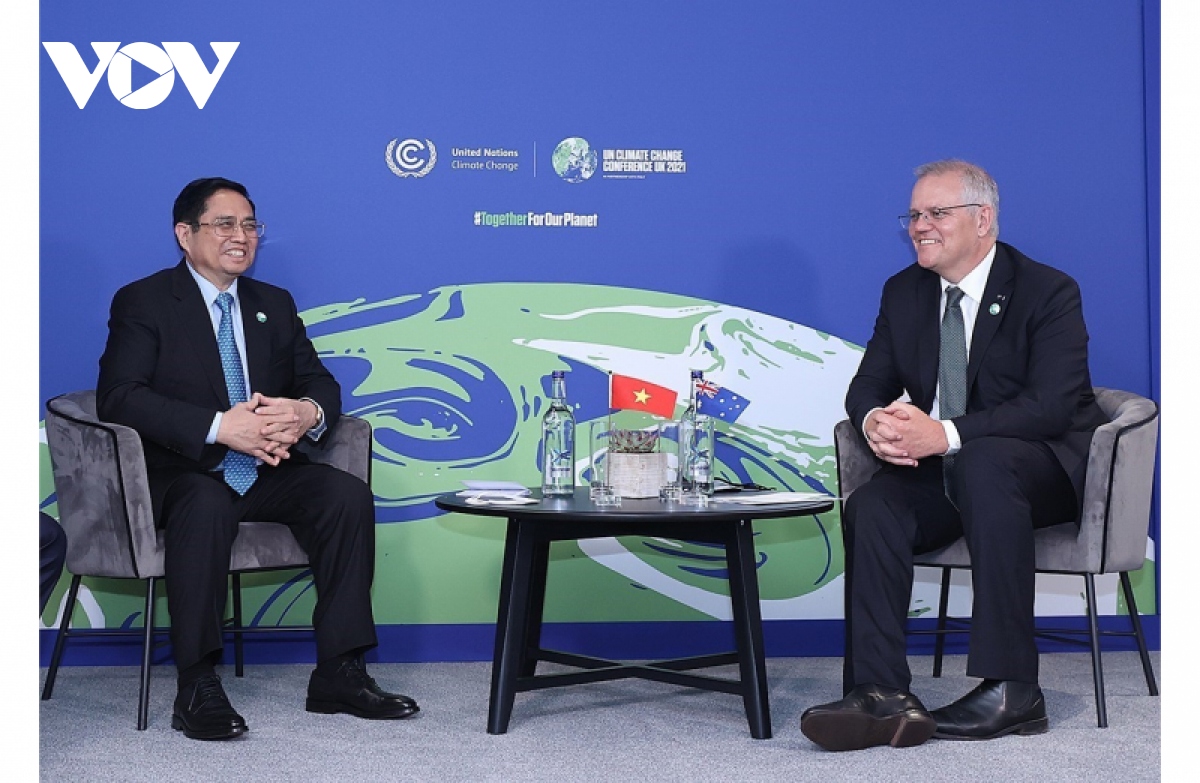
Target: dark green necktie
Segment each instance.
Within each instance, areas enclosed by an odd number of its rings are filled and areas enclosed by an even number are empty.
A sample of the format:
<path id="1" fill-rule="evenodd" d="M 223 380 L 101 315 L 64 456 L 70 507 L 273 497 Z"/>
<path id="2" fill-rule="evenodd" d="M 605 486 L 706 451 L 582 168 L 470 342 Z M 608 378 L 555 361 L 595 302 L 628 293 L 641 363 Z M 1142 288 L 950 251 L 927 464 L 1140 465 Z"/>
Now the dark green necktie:
<path id="1" fill-rule="evenodd" d="M 946 308 L 941 322 L 938 382 L 939 419 L 947 420 L 966 414 L 966 381 L 967 359 L 964 319 L 959 303 L 963 296 L 962 289 L 952 286 L 946 289 Z M 955 457 L 948 456 L 943 459 L 944 475 L 947 496 L 954 502 L 951 477 Z"/>

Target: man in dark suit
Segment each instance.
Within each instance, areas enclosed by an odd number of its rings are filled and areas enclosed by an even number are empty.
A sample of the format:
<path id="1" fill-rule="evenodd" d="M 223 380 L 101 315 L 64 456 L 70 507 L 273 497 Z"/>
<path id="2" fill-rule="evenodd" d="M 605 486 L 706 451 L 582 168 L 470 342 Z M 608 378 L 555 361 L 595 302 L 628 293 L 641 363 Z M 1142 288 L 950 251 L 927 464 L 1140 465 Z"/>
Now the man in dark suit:
<path id="1" fill-rule="evenodd" d="M 875 328 L 845 401 L 848 413 L 884 467 L 847 499 L 844 510 L 848 627 L 843 700 L 807 709 L 801 720 L 802 733 L 827 750 L 852 750 L 876 745 L 913 746 L 930 738 L 975 739 L 1044 732 L 1049 725 L 1039 685 L 1033 614 L 1035 587 L 1033 530 L 1077 519 L 1092 432 L 1106 420 L 1093 397 L 1079 287 L 1068 275 L 1036 262 L 997 239 L 999 198 L 996 184 L 984 169 L 950 159 L 919 167 L 908 214 L 902 217 L 916 251 L 916 262 L 886 281 Z M 911 594 L 914 554 L 935 549 L 964 535 L 972 558 L 973 603 L 967 674 L 983 681 L 960 700 L 930 713 L 910 690 L 911 676 L 905 654 L 905 626 Z"/>
<path id="2" fill-rule="evenodd" d="M 363 653 L 377 645 L 370 595 L 375 553 L 373 493 L 361 480 L 335 468 L 309 462 L 294 446 L 302 437 L 316 443 L 339 422 L 341 387 L 319 360 L 288 291 L 243 276 L 253 263 L 264 228 L 243 185 L 221 178 L 206 178 L 187 184 L 174 202 L 174 234 L 184 256 L 179 264 L 123 287 L 112 300 L 108 341 L 101 360 L 97 394 L 98 412 L 103 419 L 135 428 L 142 437 L 155 520 L 165 532 L 165 566 L 173 652 L 179 675 L 172 726 L 195 739 L 229 739 L 246 733 L 247 723 L 231 706 L 213 666 L 220 660 L 230 552 L 241 519 L 287 523 L 310 558 L 317 598 L 313 615 L 317 644 L 317 666 L 310 678 L 306 707 L 311 712 L 352 714 L 365 718 L 406 718 L 419 710 L 412 698 L 383 691 L 364 669 Z"/>

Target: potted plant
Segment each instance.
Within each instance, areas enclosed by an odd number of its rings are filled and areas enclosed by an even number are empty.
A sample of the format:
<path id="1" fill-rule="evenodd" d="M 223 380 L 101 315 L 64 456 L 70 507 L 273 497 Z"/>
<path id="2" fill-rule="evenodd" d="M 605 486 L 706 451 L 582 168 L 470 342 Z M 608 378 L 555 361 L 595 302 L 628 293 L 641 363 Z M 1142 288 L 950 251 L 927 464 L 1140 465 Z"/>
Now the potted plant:
<path id="1" fill-rule="evenodd" d="M 608 476 L 615 493 L 625 498 L 641 498 L 656 497 L 666 477 L 667 455 L 658 449 L 660 431 L 656 426 L 648 429 L 611 429 L 609 433 L 608 452 Z"/>

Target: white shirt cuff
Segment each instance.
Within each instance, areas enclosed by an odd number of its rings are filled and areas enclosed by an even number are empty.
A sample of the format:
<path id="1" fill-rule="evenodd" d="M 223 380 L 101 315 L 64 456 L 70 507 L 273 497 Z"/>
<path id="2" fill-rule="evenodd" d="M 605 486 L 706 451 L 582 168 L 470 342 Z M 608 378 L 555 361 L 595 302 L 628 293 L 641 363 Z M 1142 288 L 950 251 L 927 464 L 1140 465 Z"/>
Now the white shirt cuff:
<path id="1" fill-rule="evenodd" d="M 218 411 L 215 416 L 206 437 L 205 443 L 209 445 L 216 443 L 216 440 L 222 418 L 223 412 Z"/>
<path id="2" fill-rule="evenodd" d="M 941 420 L 940 422 L 944 430 L 949 446 L 948 450 L 941 456 L 946 456 L 956 454 L 962 447 L 961 439 L 956 427 L 951 420 Z"/>

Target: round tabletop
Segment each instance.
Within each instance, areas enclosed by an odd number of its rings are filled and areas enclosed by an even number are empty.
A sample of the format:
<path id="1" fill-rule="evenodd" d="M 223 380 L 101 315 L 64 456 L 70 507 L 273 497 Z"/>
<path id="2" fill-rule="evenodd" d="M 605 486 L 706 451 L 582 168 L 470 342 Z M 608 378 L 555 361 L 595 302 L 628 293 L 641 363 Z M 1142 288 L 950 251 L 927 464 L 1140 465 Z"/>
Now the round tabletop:
<path id="1" fill-rule="evenodd" d="M 771 493 L 720 493 L 705 506 L 663 502 L 656 498 L 623 498 L 621 506 L 597 506 L 590 500 L 588 488 L 580 488 L 570 497 L 543 498 L 540 490 L 533 490 L 530 496 L 536 503 L 512 504 L 499 502 L 471 503 L 470 498 L 451 493 L 436 497 L 435 504 L 443 510 L 478 515 L 550 520 L 554 519 L 599 521 L 606 519 L 623 522 L 703 519 L 711 521 L 728 521 L 775 518 L 823 513 L 833 509 L 834 498 L 793 502 L 761 504 L 737 502 L 738 497 L 749 497 Z"/>

